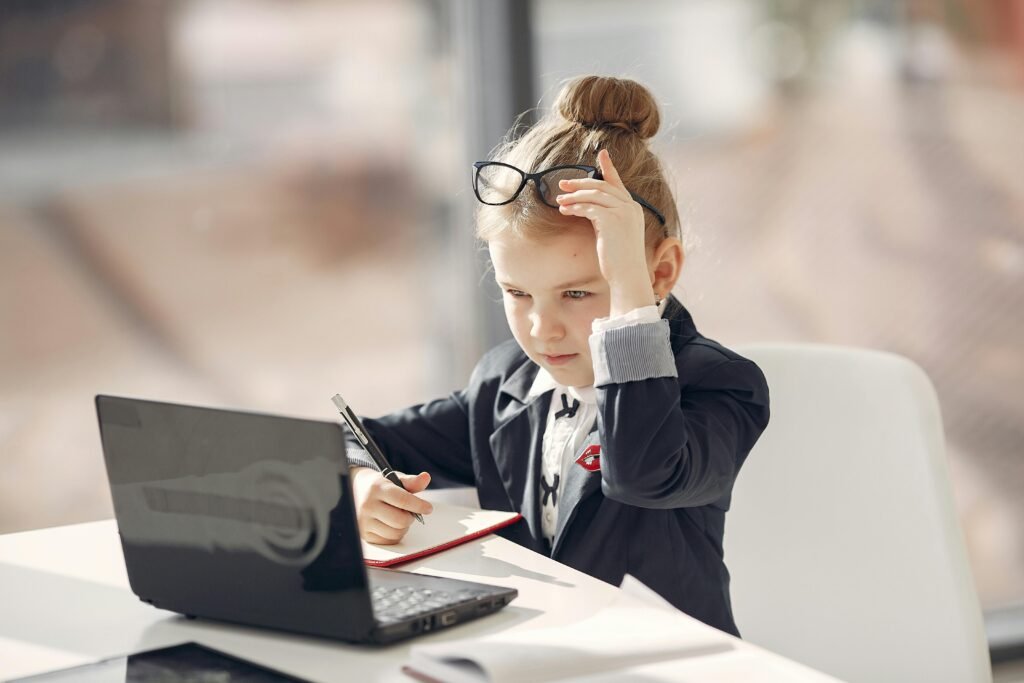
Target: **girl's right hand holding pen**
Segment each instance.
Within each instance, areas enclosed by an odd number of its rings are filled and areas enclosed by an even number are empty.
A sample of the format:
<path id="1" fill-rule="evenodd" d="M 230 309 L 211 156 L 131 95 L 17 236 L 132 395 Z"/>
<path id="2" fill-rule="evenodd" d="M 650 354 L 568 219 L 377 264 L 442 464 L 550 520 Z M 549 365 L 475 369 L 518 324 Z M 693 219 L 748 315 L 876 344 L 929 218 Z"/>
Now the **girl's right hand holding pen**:
<path id="1" fill-rule="evenodd" d="M 432 510 L 432 505 L 414 495 L 426 489 L 430 482 L 430 475 L 425 472 L 415 475 L 399 474 L 405 490 L 393 484 L 371 468 L 355 467 L 350 471 L 358 525 L 361 537 L 368 542 L 379 545 L 390 545 L 400 542 L 415 519 L 412 513 L 429 514 Z"/>

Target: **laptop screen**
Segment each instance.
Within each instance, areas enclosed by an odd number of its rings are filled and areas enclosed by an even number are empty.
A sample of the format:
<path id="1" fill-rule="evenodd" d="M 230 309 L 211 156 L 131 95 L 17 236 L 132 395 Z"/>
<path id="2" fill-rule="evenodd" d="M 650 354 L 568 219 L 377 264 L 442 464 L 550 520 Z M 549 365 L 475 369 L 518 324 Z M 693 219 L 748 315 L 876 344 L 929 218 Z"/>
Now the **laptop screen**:
<path id="1" fill-rule="evenodd" d="M 105 461 L 126 564 L 133 590 L 145 601 L 180 613 L 317 633 L 330 626 L 341 638 L 373 627 L 365 574 L 349 486 L 344 434 L 339 424 L 234 411 L 101 396 L 96 399 Z M 332 609 L 343 609 L 348 621 L 342 620 Z"/>

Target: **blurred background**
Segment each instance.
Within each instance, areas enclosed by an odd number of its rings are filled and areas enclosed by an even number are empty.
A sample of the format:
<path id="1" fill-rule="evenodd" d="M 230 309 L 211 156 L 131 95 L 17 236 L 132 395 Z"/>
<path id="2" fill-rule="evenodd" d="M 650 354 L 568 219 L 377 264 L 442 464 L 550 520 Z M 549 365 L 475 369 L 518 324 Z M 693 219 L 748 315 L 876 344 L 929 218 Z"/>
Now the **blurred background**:
<path id="1" fill-rule="evenodd" d="M 481 248 L 473 240 L 469 162 L 486 157 L 520 112 L 549 106 L 563 79 L 586 72 L 631 77 L 648 84 L 662 105 L 663 127 L 653 143 L 671 172 L 686 229 L 687 265 L 677 292 L 705 334 L 728 345 L 759 341 L 811 341 L 878 348 L 906 355 L 927 370 L 941 399 L 958 508 L 991 634 L 1007 632 L 1024 604 L 1024 55 L 1024 0 L 654 0 L 642 4 L 592 0 L 476 3 L 462 0 L 0 0 L 0 533 L 112 517 L 92 400 L 100 392 L 335 419 L 328 397 L 341 390 L 361 414 L 379 414 L 461 387 L 480 353 L 507 333 Z"/>

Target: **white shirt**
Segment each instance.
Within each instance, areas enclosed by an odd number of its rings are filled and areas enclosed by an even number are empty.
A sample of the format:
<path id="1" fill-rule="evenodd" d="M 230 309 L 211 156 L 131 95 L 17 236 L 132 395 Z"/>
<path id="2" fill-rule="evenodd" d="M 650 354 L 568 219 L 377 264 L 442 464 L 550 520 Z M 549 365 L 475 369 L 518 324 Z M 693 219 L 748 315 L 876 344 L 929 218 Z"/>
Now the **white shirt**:
<path id="1" fill-rule="evenodd" d="M 542 531 L 549 544 L 553 542 L 558 520 L 558 499 L 567 469 L 575 460 L 575 454 L 581 447 L 594 425 L 597 413 L 596 394 L 594 387 L 575 388 L 559 385 L 545 369 L 541 368 L 530 392 L 531 396 L 552 391 L 551 404 L 543 433 L 540 490 Z"/>
<path id="2" fill-rule="evenodd" d="M 576 455 L 592 430 L 597 416 L 596 391 L 594 387 L 568 387 L 561 385 L 542 366 L 528 394 L 528 399 L 536 398 L 549 391 L 553 392 L 543 435 L 540 489 L 542 531 L 549 544 L 553 543 L 558 521 L 558 499 L 567 470 L 575 461 Z M 650 306 L 639 308 L 619 316 L 594 319 L 592 326 L 592 338 L 607 331 L 630 325 L 658 321 L 664 306 L 664 300 L 660 306 Z"/>

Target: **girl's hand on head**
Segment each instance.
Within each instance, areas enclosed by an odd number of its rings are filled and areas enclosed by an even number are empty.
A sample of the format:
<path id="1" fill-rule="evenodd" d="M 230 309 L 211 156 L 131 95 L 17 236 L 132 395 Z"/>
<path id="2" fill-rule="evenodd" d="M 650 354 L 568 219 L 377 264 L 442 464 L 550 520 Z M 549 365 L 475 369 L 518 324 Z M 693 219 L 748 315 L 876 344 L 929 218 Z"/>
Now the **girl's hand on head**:
<path id="1" fill-rule="evenodd" d="M 429 485 L 430 475 L 425 472 L 415 475 L 398 473 L 406 490 L 401 489 L 372 468 L 356 467 L 351 470 L 352 486 L 358 525 L 361 537 L 368 542 L 380 545 L 388 545 L 400 542 L 414 521 L 413 513 L 428 514 L 433 511 L 431 504 L 413 495 L 422 491 Z"/>
<path id="2" fill-rule="evenodd" d="M 559 186 L 564 193 L 556 197 L 563 215 L 583 217 L 590 221 L 596 233 L 598 259 L 602 274 L 609 284 L 611 295 L 611 315 L 617 315 L 654 303 L 646 254 L 643 208 L 632 197 L 621 180 L 607 150 L 602 149 L 596 157 L 604 180 L 593 179 L 561 180 Z"/>

